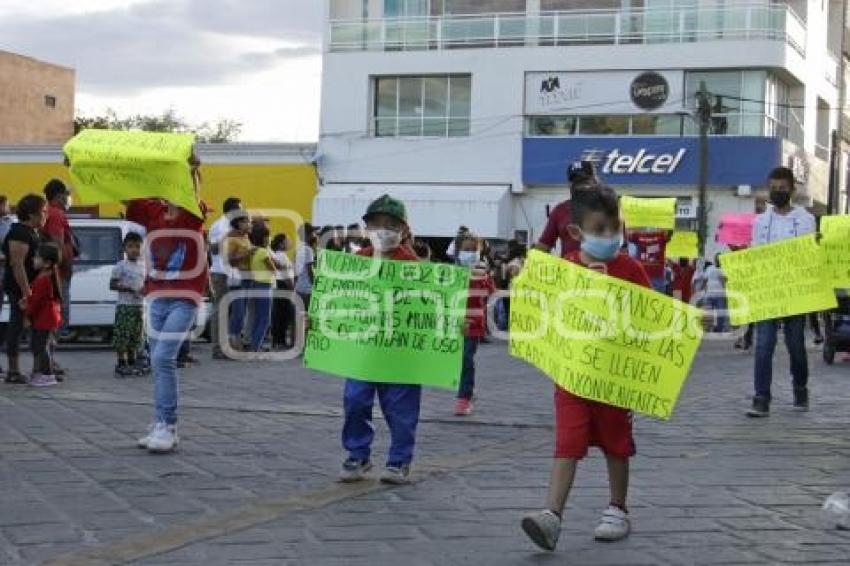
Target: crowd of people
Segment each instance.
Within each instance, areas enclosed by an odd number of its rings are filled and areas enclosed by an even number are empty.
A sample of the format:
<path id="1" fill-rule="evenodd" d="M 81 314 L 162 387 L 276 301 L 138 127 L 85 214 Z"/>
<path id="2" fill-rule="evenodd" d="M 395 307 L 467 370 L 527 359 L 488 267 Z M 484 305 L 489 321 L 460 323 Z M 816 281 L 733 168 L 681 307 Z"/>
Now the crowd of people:
<path id="1" fill-rule="evenodd" d="M 138 446 L 155 453 L 171 452 L 179 444 L 177 364 L 206 295 L 211 296 L 213 357 L 227 359 L 237 352 L 260 352 L 267 348 L 293 348 L 299 305 L 309 309 L 320 249 L 402 261 L 430 261 L 435 254 L 428 242 L 414 238 L 404 203 L 386 194 L 370 204 L 358 225 L 317 227 L 307 224 L 299 227 L 293 265 L 289 260 L 290 242 L 285 234 L 271 235 L 266 218 L 251 214 L 235 196 L 224 201 L 221 215 L 206 232 L 203 217 L 160 199 L 129 200 L 124 216 L 144 230 L 127 234 L 123 242 L 124 258 L 114 267 L 109 288 L 118 293 L 114 337 L 117 359 L 116 375 L 129 375 L 142 355 L 148 358 L 154 381 L 154 418 L 148 434 L 139 439 Z M 9 222 L 4 200 L 0 199 L 0 226 L 4 264 L 3 286 L 11 311 L 6 340 L 9 365 L 6 382 L 53 386 L 63 375 L 54 357 L 55 333 L 68 323 L 68 291 L 77 246 L 65 214 L 71 202 L 66 186 L 52 180 L 41 195 L 29 194 L 16 203 L 17 222 Z M 535 249 L 550 253 L 558 242 L 563 259 L 604 271 L 607 275 L 688 300 L 701 291 L 707 308 L 722 311 L 723 270 L 718 261 L 697 266 L 687 261 L 667 262 L 664 251 L 669 234 L 658 230 L 625 231 L 615 190 L 601 184 L 590 164 L 582 161 L 569 167 L 570 197 L 553 209 Z M 611 498 L 593 535 L 602 541 L 626 538 L 631 529 L 627 505 L 630 459 L 635 453 L 631 411 L 582 398 L 555 386 L 555 453 L 545 509 L 522 518 L 522 530 L 541 548 L 555 550 L 563 513 L 578 465 L 592 445 L 603 449 L 607 462 Z M 396 485 L 410 482 L 422 392 L 419 385 L 347 379 L 344 386 L 342 444 L 346 454 L 339 475 L 344 482 L 363 481 L 371 468 L 372 410 L 376 395 L 390 431 L 390 447 L 380 481 Z M 475 389 L 475 358 L 479 345 L 487 340 L 490 311 L 498 328 L 508 328 L 510 298 L 504 294 L 490 302 L 496 289 L 508 290 L 525 265 L 526 246 L 513 240 L 499 251 L 463 225 L 440 255 L 471 271 L 461 370 L 454 411 L 459 416 L 471 415 Z M 770 414 L 772 363 L 779 325 L 783 326 L 791 360 L 795 410 L 808 409 L 808 369 L 803 338 L 805 316 L 757 323 L 753 404 L 747 415 L 760 418 Z M 790 204 L 795 185 L 792 172 L 780 166 L 769 174 L 771 206 L 757 217 L 754 246 L 815 231 L 812 215 Z M 21 334 L 26 325 L 32 326 L 33 375 L 23 376 L 18 359 Z M 210 210 L 200 198 L 200 163 L 192 159 L 192 176 L 202 216 Z M 724 330 L 729 322 L 715 316 L 715 330 Z"/>

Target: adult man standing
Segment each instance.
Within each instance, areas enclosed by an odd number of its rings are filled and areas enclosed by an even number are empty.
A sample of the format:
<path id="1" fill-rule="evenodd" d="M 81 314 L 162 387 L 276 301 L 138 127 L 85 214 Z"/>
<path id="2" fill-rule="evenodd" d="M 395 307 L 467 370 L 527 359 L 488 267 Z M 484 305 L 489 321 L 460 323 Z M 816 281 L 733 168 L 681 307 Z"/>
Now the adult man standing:
<path id="1" fill-rule="evenodd" d="M 47 218 L 41 233 L 44 240 L 55 243 L 61 252 L 59 267 L 59 273 L 62 286 L 62 325 L 59 330 L 58 338 L 67 339 L 70 335 L 70 291 L 74 260 L 78 253 L 76 242 L 67 217 L 67 212 L 71 205 L 71 198 L 69 190 L 61 180 L 51 179 L 45 186 L 43 191 L 47 202 Z"/>
<path id="2" fill-rule="evenodd" d="M 805 330 L 806 314 L 777 319 L 756 322 L 754 385 L 755 393 L 752 403 L 752 407 L 746 414 L 751 417 L 768 417 L 771 398 L 772 365 L 778 330 L 781 322 L 790 358 L 794 392 L 794 409 L 800 411 L 809 410 L 808 384 L 808 367 L 805 346 Z M 793 206 L 791 200 L 795 190 L 794 173 L 786 167 L 777 167 L 768 175 L 771 208 L 758 215 L 753 227 L 752 247 L 813 233 L 817 229 L 814 216 L 801 207 Z"/>
<path id="3" fill-rule="evenodd" d="M 560 242 L 560 254 L 565 258 L 570 252 L 577 251 L 580 245 L 579 241 L 573 238 L 568 229 L 572 221 L 572 205 L 571 200 L 575 193 L 585 187 L 595 184 L 598 180 L 595 169 L 592 163 L 587 161 L 580 161 L 569 164 L 567 171 L 567 179 L 570 185 L 571 199 L 559 203 L 550 213 L 545 227 L 538 242 L 534 247 L 539 250 L 548 253 L 555 247 L 556 243 Z"/>
<path id="4" fill-rule="evenodd" d="M 214 359 L 228 359 L 221 350 L 219 316 L 219 307 L 228 291 L 233 270 L 221 251 L 222 242 L 231 229 L 229 213 L 241 208 L 241 200 L 236 197 L 229 197 L 223 202 L 223 214 L 211 227 L 209 231 L 209 239 L 212 262 L 210 280 L 210 284 L 213 302 L 213 307 L 210 320 Z"/>

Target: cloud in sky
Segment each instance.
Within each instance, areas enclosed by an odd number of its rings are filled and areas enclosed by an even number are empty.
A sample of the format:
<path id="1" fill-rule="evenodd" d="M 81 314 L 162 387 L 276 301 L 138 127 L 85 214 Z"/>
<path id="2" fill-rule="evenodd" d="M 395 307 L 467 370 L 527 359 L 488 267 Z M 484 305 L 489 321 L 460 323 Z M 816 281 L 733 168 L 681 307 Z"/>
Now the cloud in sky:
<path id="1" fill-rule="evenodd" d="M 18 0 L 0 0 L 0 48 L 76 68 L 78 84 L 78 107 L 92 114 L 110 106 L 122 113 L 157 112 L 171 106 L 192 121 L 207 121 L 222 117 L 233 118 L 245 124 L 243 139 L 282 140 L 286 139 L 309 140 L 317 136 L 321 56 L 322 2 L 317 0 L 91 0 L 66 1 L 39 0 L 37 10 Z"/>

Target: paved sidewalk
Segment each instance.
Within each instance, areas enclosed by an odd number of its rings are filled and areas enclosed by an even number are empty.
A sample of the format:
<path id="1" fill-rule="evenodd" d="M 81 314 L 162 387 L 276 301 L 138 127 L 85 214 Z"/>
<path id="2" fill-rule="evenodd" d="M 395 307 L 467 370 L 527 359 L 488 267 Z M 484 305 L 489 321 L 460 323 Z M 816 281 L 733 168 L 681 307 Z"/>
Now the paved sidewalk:
<path id="1" fill-rule="evenodd" d="M 388 489 L 373 482 L 348 487 L 334 482 L 343 455 L 339 443 L 342 381 L 303 370 L 296 361 L 281 363 L 212 362 L 204 346 L 197 350 L 204 363 L 182 373 L 181 447 L 176 455 L 153 457 L 133 446 L 150 418 L 150 384 L 143 379 L 117 381 L 111 377 L 112 357 L 108 352 L 63 352 L 60 360 L 74 372 L 66 385 L 46 391 L 0 386 L 0 564 L 308 564 L 312 565 L 447 564 L 847 564 L 850 560 L 850 533 L 828 529 L 820 522 L 819 505 L 833 491 L 850 488 L 850 362 L 824 366 L 818 351 L 811 350 L 813 411 L 804 415 L 790 411 L 790 381 L 783 353 L 775 373 L 775 401 L 771 419 L 753 422 L 743 417 L 751 387 L 752 359 L 723 342 L 706 342 L 671 422 L 638 418 L 630 500 L 635 533 L 626 541 L 602 545 L 591 540 L 593 527 L 608 499 L 603 459 L 596 452 L 581 466 L 557 553 L 538 553 L 518 528 L 519 516 L 542 505 L 551 456 L 551 383 L 526 365 L 508 357 L 503 344 L 483 345 L 479 355 L 479 385 L 475 416 L 465 420 L 451 416 L 452 394 L 428 390 L 425 395 L 414 486 Z M 386 429 L 378 420 L 377 464 L 386 451 Z"/>

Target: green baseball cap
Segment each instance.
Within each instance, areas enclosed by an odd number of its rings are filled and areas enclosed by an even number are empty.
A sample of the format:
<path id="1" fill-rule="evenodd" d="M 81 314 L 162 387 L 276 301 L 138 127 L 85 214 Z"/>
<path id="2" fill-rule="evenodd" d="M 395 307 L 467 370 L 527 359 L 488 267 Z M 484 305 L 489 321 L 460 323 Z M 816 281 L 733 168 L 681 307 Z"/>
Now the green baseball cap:
<path id="1" fill-rule="evenodd" d="M 362 219 L 368 222 L 369 218 L 377 214 L 385 214 L 393 217 L 407 224 L 407 217 L 405 205 L 399 200 L 393 198 L 386 194 L 373 201 L 370 205 Z"/>

